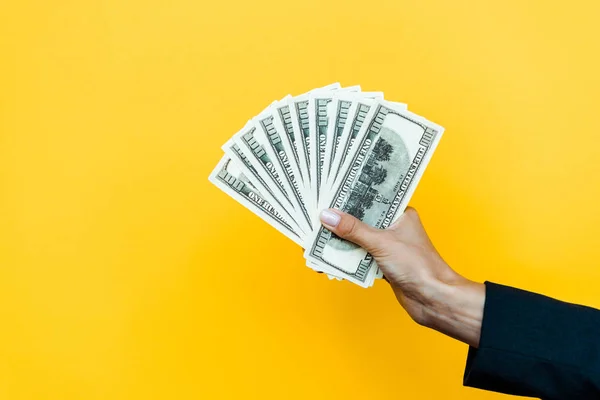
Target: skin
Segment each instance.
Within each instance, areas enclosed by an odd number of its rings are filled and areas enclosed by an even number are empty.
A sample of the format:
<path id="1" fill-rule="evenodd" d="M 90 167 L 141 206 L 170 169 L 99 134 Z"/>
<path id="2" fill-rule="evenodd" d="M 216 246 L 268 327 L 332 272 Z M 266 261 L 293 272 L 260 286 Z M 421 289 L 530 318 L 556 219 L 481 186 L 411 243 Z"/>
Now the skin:
<path id="1" fill-rule="evenodd" d="M 399 302 L 414 321 L 421 325 L 435 330 L 475 347 L 479 345 L 485 298 L 485 285 L 467 279 L 458 274 L 446 263 L 435 249 L 426 232 L 416 211 L 409 207 L 392 226 L 384 230 L 373 228 L 350 215 L 334 209 L 324 210 L 321 215 L 322 224 L 337 235 L 359 245 L 372 254 L 394 292 Z"/>

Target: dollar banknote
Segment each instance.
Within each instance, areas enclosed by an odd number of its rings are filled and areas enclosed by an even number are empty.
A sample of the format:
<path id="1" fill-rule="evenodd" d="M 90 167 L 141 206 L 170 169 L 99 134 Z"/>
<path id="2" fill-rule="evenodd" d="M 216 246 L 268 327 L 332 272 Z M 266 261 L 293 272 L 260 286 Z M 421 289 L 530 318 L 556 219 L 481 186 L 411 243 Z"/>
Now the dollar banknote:
<path id="1" fill-rule="evenodd" d="M 379 229 L 385 229 L 399 217 L 407 205 L 443 133 L 443 128 L 408 111 L 405 104 L 384 100 L 383 92 L 362 92 L 360 86 L 343 87 L 336 83 L 294 96 L 289 95 L 272 103 L 256 116 L 252 118 L 221 147 L 225 154 L 209 176 L 210 182 L 304 249 L 305 265 L 312 270 L 326 275 L 329 279 L 349 281 L 366 288 L 384 276 L 372 256 L 356 245 L 338 237 L 321 225 L 317 217 L 323 208 L 333 208 L 342 210 Z M 279 250 L 273 247 L 273 255 Z"/>
<path id="2" fill-rule="evenodd" d="M 341 168 L 344 164 L 346 159 L 363 124 L 366 119 L 372 117 L 372 111 L 370 115 L 369 113 L 376 102 L 372 99 L 361 99 L 361 100 L 354 102 L 349 110 L 350 120 L 346 122 L 340 138 L 339 144 L 333 161 L 330 167 L 328 185 L 331 186 L 336 182 Z"/>
<path id="3" fill-rule="evenodd" d="M 235 161 L 237 166 L 241 169 L 245 176 L 249 178 L 267 200 L 288 222 L 293 224 L 304 236 L 307 232 L 302 229 L 295 220 L 294 213 L 291 212 L 292 207 L 289 201 L 281 201 L 282 194 L 277 191 L 273 184 L 269 182 L 264 172 L 259 171 L 244 152 L 242 148 L 232 138 L 221 147 L 227 156 Z M 256 127 L 249 121 L 240 132 L 246 132 Z"/>
<path id="4" fill-rule="evenodd" d="M 310 224 L 303 216 L 297 193 L 291 185 L 286 171 L 282 169 L 277 156 L 273 151 L 268 142 L 268 138 L 260 125 L 260 121 L 253 120 L 249 127 L 245 130 L 235 135 L 233 139 L 236 145 L 240 147 L 249 161 L 261 176 L 269 185 L 277 195 L 281 202 L 285 204 L 288 211 L 294 218 L 299 227 L 306 233 L 311 231 Z"/>
<path id="5" fill-rule="evenodd" d="M 299 178 L 300 174 L 294 161 L 291 154 L 285 151 L 290 148 L 285 146 L 282 138 L 286 135 L 277 114 L 271 109 L 268 110 L 255 118 L 255 124 L 260 128 L 260 132 L 253 133 L 252 136 L 248 133 L 241 137 L 245 138 L 249 138 L 256 141 L 255 146 L 256 151 L 265 152 L 268 159 L 266 165 L 270 168 L 275 170 L 275 173 L 280 179 L 287 190 L 292 202 L 303 225 L 310 230 L 312 230 L 312 220 L 309 207 L 304 196 L 302 187 Z"/>
<path id="6" fill-rule="evenodd" d="M 340 177 L 328 207 L 341 210 L 354 216 L 373 227 L 384 229 L 394 222 L 404 210 L 443 132 L 442 128 L 406 111 L 400 107 L 395 107 L 378 101 L 372 105 L 373 113 L 370 119 L 365 121 L 357 135 L 355 148 L 346 159 L 340 170 Z M 339 276 L 363 286 L 370 286 L 377 275 L 377 267 L 371 255 L 356 245 L 340 238 L 324 227 L 318 227 L 305 252 L 305 258 L 317 265 L 326 265 L 337 270 Z"/>
<path id="7" fill-rule="evenodd" d="M 210 181 L 222 190 L 288 238 L 302 247 L 304 235 L 277 211 L 242 172 L 241 168 L 229 156 L 225 155 L 221 159 L 209 177 Z"/>
<path id="8" fill-rule="evenodd" d="M 311 177 L 313 196 L 316 205 L 319 205 L 320 196 L 320 192 L 322 188 L 322 180 L 326 148 L 329 130 L 328 128 L 331 111 L 330 106 L 333 100 L 334 95 L 338 93 L 351 93 L 360 91 L 360 86 L 351 86 L 353 87 L 340 88 L 334 92 L 326 90 L 321 90 L 311 93 L 308 100 L 309 112 L 308 117 L 310 137 L 310 141 L 314 150 L 310 153 Z"/>
<path id="9" fill-rule="evenodd" d="M 351 150 L 355 135 L 361 127 L 370 106 L 364 104 L 372 100 L 383 100 L 383 93 L 379 92 L 361 92 L 360 94 L 339 92 L 334 95 L 327 136 L 332 138 L 326 142 L 324 168 L 326 171 L 321 187 L 318 208 L 322 209 L 325 205 L 328 199 L 329 193 L 334 181 L 340 164 Z M 344 154 L 336 157 L 338 150 Z M 401 103 L 397 103 L 399 107 L 406 107 Z"/>
<path id="10" fill-rule="evenodd" d="M 342 94 L 340 95 L 334 95 L 329 114 L 329 120 L 326 133 L 327 139 L 325 145 L 325 153 L 323 159 L 323 166 L 322 168 L 324 172 L 323 181 L 326 186 L 329 177 L 331 166 L 340 142 L 343 131 L 349 116 L 349 111 L 353 103 L 351 99 L 343 98 L 350 96 L 347 94 Z"/>
<path id="11" fill-rule="evenodd" d="M 302 188 L 304 189 L 304 183 L 307 178 L 304 177 L 300 168 L 300 155 L 298 150 L 299 142 L 299 137 L 298 132 L 295 131 L 289 102 L 292 97 L 288 95 L 282 100 L 272 105 L 275 118 L 277 122 L 282 128 L 280 136 L 286 153 L 291 160 L 291 163 L 295 170 L 294 172 L 297 176 L 297 180 L 302 184 Z"/>
<path id="12" fill-rule="evenodd" d="M 298 154 L 299 169 L 303 178 L 304 185 L 306 189 L 305 192 L 307 196 L 311 193 L 312 187 L 310 169 L 310 154 L 311 148 L 309 124 L 309 107 L 308 103 L 310 94 L 316 91 L 337 91 L 341 86 L 337 83 L 318 88 L 304 94 L 287 99 L 289 110 L 291 123 L 297 145 L 296 150 Z"/>

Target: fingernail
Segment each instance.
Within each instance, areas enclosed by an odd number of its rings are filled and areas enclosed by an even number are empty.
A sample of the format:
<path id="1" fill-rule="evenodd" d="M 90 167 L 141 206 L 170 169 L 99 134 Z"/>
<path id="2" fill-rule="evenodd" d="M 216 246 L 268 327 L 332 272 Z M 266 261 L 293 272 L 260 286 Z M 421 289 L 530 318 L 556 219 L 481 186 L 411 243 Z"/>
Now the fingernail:
<path id="1" fill-rule="evenodd" d="M 320 219 L 323 224 L 333 227 L 337 227 L 341 219 L 341 216 L 329 210 L 323 210 L 320 215 Z"/>

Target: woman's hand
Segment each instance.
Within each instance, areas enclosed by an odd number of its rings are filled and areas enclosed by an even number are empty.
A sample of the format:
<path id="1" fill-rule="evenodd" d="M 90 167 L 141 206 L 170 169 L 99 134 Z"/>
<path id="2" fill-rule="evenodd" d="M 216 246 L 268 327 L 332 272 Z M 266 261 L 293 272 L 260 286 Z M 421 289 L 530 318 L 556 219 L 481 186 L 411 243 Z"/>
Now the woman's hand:
<path id="1" fill-rule="evenodd" d="M 372 254 L 391 286 L 399 302 L 417 323 L 434 329 L 476 347 L 478 346 L 485 298 L 485 285 L 470 281 L 456 273 L 439 255 L 427 235 L 416 211 L 409 207 L 391 227 L 381 230 L 371 227 L 350 215 L 333 209 L 325 210 L 321 213 L 321 221 L 324 226 L 340 237 L 359 245 Z"/>

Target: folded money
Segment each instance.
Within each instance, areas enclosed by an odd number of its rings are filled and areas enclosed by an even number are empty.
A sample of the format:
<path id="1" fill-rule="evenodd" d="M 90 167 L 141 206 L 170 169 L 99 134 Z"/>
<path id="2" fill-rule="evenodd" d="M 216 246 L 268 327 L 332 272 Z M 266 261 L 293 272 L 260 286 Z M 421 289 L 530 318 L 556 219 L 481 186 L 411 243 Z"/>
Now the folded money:
<path id="1" fill-rule="evenodd" d="M 330 279 L 347 280 L 363 287 L 369 287 L 383 276 L 372 256 L 358 246 L 338 237 L 320 224 L 318 216 L 322 209 L 333 208 L 346 212 L 374 227 L 384 229 L 391 225 L 404 211 L 443 133 L 444 128 L 408 111 L 405 104 L 385 100 L 382 92 L 362 92 L 360 86 L 342 87 L 337 83 L 296 96 L 287 96 L 273 103 L 249 121 L 223 145 L 224 155 L 208 178 L 212 183 L 305 250 L 306 265 L 313 270 L 327 274 Z"/>

